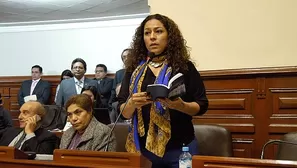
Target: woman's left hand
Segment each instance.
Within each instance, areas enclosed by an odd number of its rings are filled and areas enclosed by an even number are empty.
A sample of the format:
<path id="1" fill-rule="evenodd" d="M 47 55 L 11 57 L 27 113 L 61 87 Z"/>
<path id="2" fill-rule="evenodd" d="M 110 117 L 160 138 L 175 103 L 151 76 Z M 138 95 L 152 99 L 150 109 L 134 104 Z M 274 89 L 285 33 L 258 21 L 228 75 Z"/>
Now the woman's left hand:
<path id="1" fill-rule="evenodd" d="M 169 98 L 162 99 L 160 98 L 156 100 L 159 101 L 162 105 L 168 107 L 166 108 L 174 109 L 179 111 L 183 111 L 183 109 L 185 105 L 183 100 L 179 97 L 173 100 L 167 99 Z"/>

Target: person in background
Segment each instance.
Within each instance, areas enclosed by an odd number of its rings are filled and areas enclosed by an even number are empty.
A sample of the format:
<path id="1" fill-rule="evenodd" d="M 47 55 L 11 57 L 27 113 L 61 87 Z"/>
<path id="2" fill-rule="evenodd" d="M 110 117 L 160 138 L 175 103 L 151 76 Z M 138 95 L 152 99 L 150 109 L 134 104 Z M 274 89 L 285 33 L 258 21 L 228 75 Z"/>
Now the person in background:
<path id="1" fill-rule="evenodd" d="M 140 152 L 152 162 L 152 168 L 168 167 L 173 168 L 178 168 L 179 157 L 182 152 L 183 145 L 188 146 L 192 155 L 198 154 L 198 143 L 194 133 L 194 128 L 192 122 L 192 116 L 204 114 L 207 110 L 208 106 L 208 99 L 207 99 L 204 85 L 199 73 L 190 59 L 190 55 L 187 49 L 186 43 L 176 23 L 164 15 L 156 14 L 147 16 L 141 24 L 136 30 L 131 47 L 131 51 L 126 62 L 126 71 L 118 97 L 119 103 L 119 108 L 124 111 L 122 114 L 125 119 L 133 119 L 126 143 L 126 148 L 128 152 Z M 182 73 L 183 77 L 179 86 L 184 86 L 184 92 L 180 91 L 179 97 L 172 100 L 167 98 L 160 98 L 156 100 L 151 100 L 151 96 L 147 94 L 146 89 L 149 84 L 162 84 L 167 85 L 169 80 L 178 73 Z M 149 53 L 153 53 L 155 57 L 149 57 Z"/>
<path id="2" fill-rule="evenodd" d="M 48 131 L 42 128 L 41 127 L 41 122 L 46 112 L 43 106 L 40 102 L 32 101 L 28 101 L 21 106 L 20 111 L 19 118 L 20 128 L 16 128 L 12 127 L 6 129 L 0 133 L 0 146 L 12 146 L 19 149 L 23 151 L 28 151 L 35 152 L 38 154 L 52 154 L 59 141 L 55 134 Z"/>
<path id="3" fill-rule="evenodd" d="M 108 126 L 101 123 L 96 120 L 93 116 L 93 106 L 91 98 L 88 95 L 82 94 L 80 95 L 76 95 L 71 97 L 66 103 L 66 108 L 70 122 L 71 122 L 72 126 L 64 132 L 62 136 L 60 145 L 60 149 L 88 150 L 97 151 L 103 151 L 107 143 L 109 134 L 111 130 Z M 116 151 L 116 139 L 113 133 L 109 140 L 109 144 L 108 151 Z"/>
<path id="4" fill-rule="evenodd" d="M 13 125 L 11 117 L 10 112 L 3 107 L 3 102 L 2 97 L 0 92 L 0 131 L 6 128 L 14 126 Z"/>
<path id="5" fill-rule="evenodd" d="M 33 79 L 24 81 L 21 85 L 21 87 L 18 93 L 18 102 L 21 107 L 25 102 L 25 97 L 28 96 L 36 95 L 36 100 L 43 104 L 48 104 L 48 103 L 50 96 L 50 83 L 47 81 L 41 79 L 41 78 L 43 71 L 42 67 L 38 65 L 34 65 L 31 69 L 31 74 L 32 78 Z"/>
<path id="6" fill-rule="evenodd" d="M 82 90 L 81 94 L 85 94 L 89 96 L 91 99 L 93 103 L 93 108 L 108 108 L 102 104 L 101 97 L 97 90 L 97 88 L 93 86 L 86 86 L 88 87 L 84 87 Z"/>
<path id="7" fill-rule="evenodd" d="M 69 79 L 73 77 L 73 75 L 71 71 L 67 69 L 63 71 L 61 75 L 60 83 L 63 81 L 61 80 L 68 79 Z M 56 102 L 57 97 L 60 86 L 60 84 L 59 84 L 56 89 L 55 100 L 54 101 Z"/>
<path id="8" fill-rule="evenodd" d="M 115 121 L 118 116 L 119 112 L 118 110 L 117 112 L 118 101 L 117 97 L 121 87 L 121 83 L 124 77 L 125 71 L 125 66 L 124 67 L 124 68 L 117 71 L 116 70 L 115 76 L 113 82 L 113 86 L 111 92 L 111 97 L 109 101 L 109 104 L 112 108 L 111 116 L 114 118 L 111 120 Z M 122 51 L 121 57 L 122 61 L 124 64 L 124 65 L 130 50 L 132 49 L 126 49 Z"/>
<path id="9" fill-rule="evenodd" d="M 91 79 L 86 78 L 85 75 L 87 69 L 87 65 L 85 61 L 84 60 L 80 58 L 77 58 L 73 60 L 71 64 L 71 69 L 74 76 L 73 78 L 68 79 L 64 80 L 60 83 L 60 87 L 58 93 L 56 101 L 56 104 L 60 106 L 64 106 L 65 104 L 71 96 L 79 94 L 81 94 L 82 87 L 83 88 L 87 86 L 94 86 L 98 89 L 98 85 L 96 81 Z"/>
<path id="10" fill-rule="evenodd" d="M 113 83 L 113 79 L 106 77 L 107 73 L 107 67 L 103 64 L 99 64 L 96 66 L 95 73 L 95 80 L 97 80 L 98 84 L 98 92 L 99 92 L 101 96 L 102 104 L 107 107 L 111 113 L 111 105 L 110 107 L 109 102 L 111 95 L 111 91 Z"/>

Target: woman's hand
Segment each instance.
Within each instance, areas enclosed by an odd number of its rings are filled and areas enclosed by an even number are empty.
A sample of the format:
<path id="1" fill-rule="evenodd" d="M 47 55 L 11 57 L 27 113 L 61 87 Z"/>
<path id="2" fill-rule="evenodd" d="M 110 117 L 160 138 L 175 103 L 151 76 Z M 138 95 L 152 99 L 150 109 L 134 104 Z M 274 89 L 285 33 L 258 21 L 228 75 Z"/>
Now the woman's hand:
<path id="1" fill-rule="evenodd" d="M 167 99 L 169 98 L 161 99 L 157 99 L 157 101 L 161 102 L 162 105 L 167 107 L 167 108 L 176 110 L 189 115 L 193 116 L 197 114 L 200 110 L 200 107 L 198 103 L 194 102 L 187 102 L 183 101 L 179 96 L 177 99 L 173 100 Z"/>
<path id="2" fill-rule="evenodd" d="M 147 95 L 147 92 L 142 92 L 138 93 L 134 93 L 130 98 L 128 101 L 128 105 L 134 108 L 134 109 L 139 108 L 145 105 L 149 104 L 153 102 L 154 101 L 150 100 L 150 96 Z"/>
<path id="3" fill-rule="evenodd" d="M 150 100 L 151 97 L 146 94 L 148 93 L 144 92 L 139 92 L 141 93 L 134 93 L 129 99 L 125 108 L 124 110 L 124 108 L 125 104 L 122 104 L 120 108 L 121 111 L 123 111 L 122 114 L 125 118 L 129 119 L 132 118 L 134 112 L 136 108 L 139 108 L 145 105 L 150 104 L 154 101 Z"/>
<path id="4" fill-rule="evenodd" d="M 163 99 L 160 98 L 156 100 L 158 101 L 164 106 L 166 106 L 168 108 L 180 111 L 183 111 L 185 104 L 183 100 L 179 97 L 174 100 L 171 100 L 167 98 Z"/>

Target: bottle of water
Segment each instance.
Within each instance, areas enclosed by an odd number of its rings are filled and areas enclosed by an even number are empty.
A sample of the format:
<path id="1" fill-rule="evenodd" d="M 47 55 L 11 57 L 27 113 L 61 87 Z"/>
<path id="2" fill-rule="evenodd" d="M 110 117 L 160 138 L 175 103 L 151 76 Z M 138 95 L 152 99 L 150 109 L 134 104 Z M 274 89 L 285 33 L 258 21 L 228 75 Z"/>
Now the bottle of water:
<path id="1" fill-rule="evenodd" d="M 182 147 L 182 153 L 179 158 L 179 168 L 192 168 L 192 156 L 189 152 L 189 147 Z"/>

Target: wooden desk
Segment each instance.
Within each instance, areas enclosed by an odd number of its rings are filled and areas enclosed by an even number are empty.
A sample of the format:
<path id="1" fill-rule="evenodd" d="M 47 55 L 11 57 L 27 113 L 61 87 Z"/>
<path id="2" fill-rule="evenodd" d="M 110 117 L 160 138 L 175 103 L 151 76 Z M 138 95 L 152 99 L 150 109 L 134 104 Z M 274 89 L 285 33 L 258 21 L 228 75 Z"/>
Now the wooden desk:
<path id="1" fill-rule="evenodd" d="M 0 158 L 3 159 L 27 159 L 28 157 L 25 153 L 13 147 L 1 146 L 0 147 Z"/>
<path id="2" fill-rule="evenodd" d="M 77 164 L 87 162 L 87 163 L 98 164 L 110 165 L 118 167 L 124 165 L 129 167 L 146 168 L 150 168 L 151 166 L 151 162 L 140 154 L 124 152 L 107 152 L 89 151 L 67 150 L 60 150 L 56 149 L 54 152 L 54 161 L 56 162 Z"/>
<path id="3" fill-rule="evenodd" d="M 5 160 L 1 158 L 0 161 L 0 167 L 3 168 L 59 168 L 57 167 L 64 168 L 92 168 L 94 167 L 83 165 L 72 165 L 68 163 L 69 164 L 63 163 L 57 163 L 45 161 L 26 160 L 16 159 L 5 159 Z"/>
<path id="4" fill-rule="evenodd" d="M 65 163 L 50 161 L 40 161 L 32 160 L 12 159 L 6 159 L 0 158 L 0 167 L 3 168 L 138 168 L 136 167 L 127 166 L 123 165 L 122 166 L 116 165 L 118 166 L 99 164 L 94 164 L 86 162 L 78 163 Z"/>
<path id="5" fill-rule="evenodd" d="M 63 131 L 49 131 L 53 133 L 58 137 L 61 138 L 63 134 Z"/>
<path id="6" fill-rule="evenodd" d="M 48 161 L 28 160 L 24 160 L 28 158 L 26 154 L 23 152 L 13 147 L 9 147 L 1 146 L 0 149 L 0 167 L 3 168 L 8 168 L 6 167 L 13 168 L 59 168 L 57 167 L 64 168 L 78 168 L 76 167 L 85 168 L 95 168 L 99 167 L 108 168 L 139 168 L 139 166 L 132 166 L 137 164 L 137 159 L 141 159 L 136 157 L 132 160 L 135 163 L 117 165 L 109 164 L 105 164 L 109 162 L 103 161 L 103 162 L 93 158 L 94 162 L 89 161 L 93 159 L 87 160 L 89 158 L 83 158 L 85 159 L 78 161 L 80 162 L 76 162 L 74 161 L 78 158 L 72 158 L 75 160 L 69 160 L 69 157 L 66 157 L 66 160 L 61 159 L 61 160 L 57 162 L 53 161 Z M 73 150 L 69 150 L 68 152 L 73 152 Z M 65 156 L 69 156 L 67 153 L 66 155 L 62 155 Z M 100 157 L 99 160 L 104 158 Z M 97 155 L 92 155 L 95 156 L 99 156 Z M 62 158 L 61 154 L 60 157 Z M 104 157 L 107 159 L 109 158 Z M 59 153 L 62 154 L 64 153 Z"/>
<path id="7" fill-rule="evenodd" d="M 193 167 L 196 168 L 247 168 L 282 168 L 291 167 L 289 168 L 297 167 L 297 162 L 295 161 L 275 160 L 259 159 L 243 158 L 227 157 L 223 157 L 203 156 L 193 156 Z"/>

